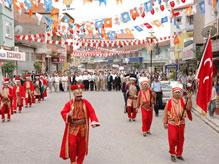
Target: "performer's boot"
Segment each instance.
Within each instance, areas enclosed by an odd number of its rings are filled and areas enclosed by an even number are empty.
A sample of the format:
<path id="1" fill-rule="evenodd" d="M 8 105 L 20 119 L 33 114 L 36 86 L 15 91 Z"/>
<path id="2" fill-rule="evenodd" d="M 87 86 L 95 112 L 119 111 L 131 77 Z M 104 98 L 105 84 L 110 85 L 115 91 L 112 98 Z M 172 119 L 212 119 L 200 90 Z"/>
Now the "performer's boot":
<path id="1" fill-rule="evenodd" d="M 172 162 L 176 162 L 176 157 L 173 155 L 171 155 L 171 160 Z"/>
<path id="2" fill-rule="evenodd" d="M 181 156 L 177 156 L 177 159 L 184 161 L 184 158 Z"/>

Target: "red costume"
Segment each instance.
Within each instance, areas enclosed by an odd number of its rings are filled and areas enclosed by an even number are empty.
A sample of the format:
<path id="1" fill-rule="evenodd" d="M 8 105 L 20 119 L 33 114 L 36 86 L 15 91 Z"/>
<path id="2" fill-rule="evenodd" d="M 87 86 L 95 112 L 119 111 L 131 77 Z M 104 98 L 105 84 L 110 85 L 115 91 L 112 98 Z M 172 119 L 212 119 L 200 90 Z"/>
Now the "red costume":
<path id="1" fill-rule="evenodd" d="M 137 88 L 135 84 L 135 82 L 131 82 L 133 83 L 129 84 L 128 89 L 127 108 L 128 115 L 129 121 L 133 120 L 134 122 L 137 114 L 137 98 L 138 92 Z M 132 79 L 132 78 L 129 79 L 135 81 L 135 78 Z"/>
<path id="2" fill-rule="evenodd" d="M 24 82 L 24 86 L 25 96 L 25 103 L 26 107 L 28 107 L 28 103 L 30 107 L 31 107 L 34 97 L 34 86 L 32 82 L 30 81 L 30 77 L 30 76 L 25 77 L 28 78 L 29 78 L 28 80 Z"/>
<path id="3" fill-rule="evenodd" d="M 45 79 L 42 75 L 41 77 L 42 83 L 44 87 L 44 90 L 42 94 L 42 99 L 44 100 L 45 97 L 47 97 L 47 91 L 48 83 L 47 79 Z"/>
<path id="4" fill-rule="evenodd" d="M 13 100 L 12 107 L 14 112 L 16 113 L 17 111 L 17 107 L 19 108 L 19 112 L 21 112 L 23 105 L 23 101 L 25 96 L 24 87 L 19 84 L 17 86 L 16 84 L 13 88 Z M 20 83 L 20 78 L 16 78 L 15 80 L 19 83 Z"/>
<path id="5" fill-rule="evenodd" d="M 65 160 L 69 158 L 70 158 L 71 162 L 77 162 L 77 164 L 82 164 L 85 156 L 86 155 L 88 154 L 88 150 L 89 128 L 89 120 L 91 120 L 91 125 L 100 125 L 97 118 L 94 110 L 90 103 L 85 99 L 76 100 L 75 98 L 75 100 L 71 100 L 67 103 L 65 105 L 61 112 L 61 114 L 66 125 L 62 142 L 60 154 L 60 157 L 64 159 Z"/>
<path id="6" fill-rule="evenodd" d="M 172 98 L 167 102 L 165 109 L 164 118 L 164 124 L 168 124 L 168 134 L 169 148 L 169 152 L 171 155 L 172 156 L 182 157 L 184 140 L 184 139 L 185 119 L 187 115 L 187 112 L 190 116 L 191 115 L 191 112 L 190 112 L 192 105 L 191 100 L 187 100 L 190 101 L 187 105 L 185 103 L 183 98 L 178 99 Z M 175 87 L 174 89 L 173 87 L 173 92 L 177 92 L 178 91 L 182 92 L 182 89 L 177 87 Z M 186 111 L 186 112 L 184 111 L 185 109 Z M 190 117 L 188 118 L 191 119 Z"/>
<path id="7" fill-rule="evenodd" d="M 142 115 L 142 129 L 143 135 L 147 135 L 145 134 L 150 133 L 151 123 L 152 125 L 153 112 L 152 105 L 154 102 L 154 95 L 153 97 L 152 92 L 149 88 L 145 90 L 140 90 L 140 91 L 138 95 L 138 105 L 141 109 Z M 142 81 L 141 85 L 144 85 Z"/>
<path id="8" fill-rule="evenodd" d="M 13 90 L 8 86 L 3 86 L 2 91 L 0 98 L 1 98 L 0 108 L 2 117 L 2 121 L 4 122 L 5 120 L 5 114 L 7 114 L 8 121 L 10 121 L 11 115 L 11 110 L 12 112 L 11 106 L 13 105 L 11 105 L 13 97 Z M 7 78 L 4 79 L 4 84 L 7 84 L 9 81 L 9 79 Z"/>

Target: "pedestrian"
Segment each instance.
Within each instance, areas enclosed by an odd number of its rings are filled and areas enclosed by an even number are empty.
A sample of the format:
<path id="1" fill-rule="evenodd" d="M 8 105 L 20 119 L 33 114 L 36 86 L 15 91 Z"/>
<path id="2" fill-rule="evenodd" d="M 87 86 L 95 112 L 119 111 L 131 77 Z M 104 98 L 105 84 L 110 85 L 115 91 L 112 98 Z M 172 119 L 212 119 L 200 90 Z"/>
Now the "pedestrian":
<path id="1" fill-rule="evenodd" d="M 91 76 L 89 76 L 87 71 L 85 71 L 82 77 L 83 77 L 83 83 L 85 87 L 85 91 L 88 91 L 89 89 L 89 79 L 90 81 L 89 77 Z"/>
<path id="2" fill-rule="evenodd" d="M 13 91 L 9 86 L 9 84 L 8 86 L 10 80 L 9 78 L 5 78 L 3 83 L 2 92 L 0 98 L 1 102 L 0 100 L 0 107 L 2 118 L 2 122 L 5 122 L 5 114 L 7 114 L 7 121 L 10 121 L 11 117 L 12 108 L 11 107 L 13 96 Z"/>
<path id="3" fill-rule="evenodd" d="M 50 92 L 53 92 L 54 84 L 54 76 L 53 75 L 49 75 L 48 79 L 49 87 Z"/>
<path id="4" fill-rule="evenodd" d="M 214 112 L 216 107 L 216 100 L 217 96 L 216 89 L 214 84 L 214 80 L 212 83 L 212 88 L 211 101 L 210 101 L 208 106 L 209 116 L 212 117 L 214 116 Z"/>
<path id="5" fill-rule="evenodd" d="M 158 77 L 155 77 L 155 81 L 153 81 L 152 86 L 152 91 L 156 93 L 156 101 L 155 101 L 156 103 L 154 107 L 155 115 L 157 118 L 159 115 L 159 109 L 163 108 L 162 107 L 162 88 L 161 83 L 158 79 Z"/>
<path id="6" fill-rule="evenodd" d="M 127 94 L 127 109 L 129 121 L 134 121 L 136 120 L 137 110 L 137 103 L 138 91 L 136 85 L 136 78 L 134 77 L 130 77 L 130 83 L 128 87 Z"/>
<path id="7" fill-rule="evenodd" d="M 16 85 L 13 86 L 13 104 L 12 102 L 13 113 L 16 113 L 17 111 L 17 107 L 19 111 L 19 113 L 21 113 L 23 105 L 25 95 L 24 88 L 21 84 L 21 79 L 18 77 L 15 78 Z"/>
<path id="8" fill-rule="evenodd" d="M 168 129 L 169 152 L 170 153 L 171 161 L 175 162 L 176 158 L 180 160 L 184 160 L 183 155 L 182 157 L 184 141 L 184 137 L 185 121 L 186 115 L 191 115 L 192 102 L 191 97 L 192 94 L 189 93 L 187 96 L 187 100 L 186 103 L 182 97 L 183 84 L 175 83 L 172 87 L 172 91 L 173 97 L 169 99 L 165 107 L 164 112 L 164 117 L 163 121 L 164 125 L 164 128 Z"/>
<path id="9" fill-rule="evenodd" d="M 61 114 L 65 123 L 65 131 L 63 137 L 60 154 L 60 157 L 64 159 L 65 160 L 70 158 L 70 160 L 71 164 L 83 164 L 84 159 L 88 152 L 89 129 L 89 120 L 91 120 L 91 125 L 93 128 L 99 126 L 100 126 L 100 124 L 97 118 L 94 110 L 92 106 L 89 102 L 89 101 L 83 98 L 82 97 L 82 89 L 84 89 L 84 85 L 82 84 L 78 84 L 76 85 L 72 85 L 71 88 L 72 92 L 73 90 L 74 98 L 67 102 L 61 112 Z"/>
<path id="10" fill-rule="evenodd" d="M 148 79 L 144 79 L 140 82 L 141 88 L 141 89 L 138 95 L 138 108 L 142 109 L 141 110 L 142 116 L 142 132 L 144 137 L 148 135 L 151 135 L 150 129 L 151 127 L 153 116 L 153 108 L 155 100 L 155 93 L 152 93 L 152 89 L 151 91 L 150 86 Z"/>
<path id="11" fill-rule="evenodd" d="M 89 82 L 90 86 L 90 90 L 93 91 L 95 86 L 95 79 L 96 77 L 93 73 L 92 71 L 90 74 L 90 81 Z"/>
<path id="12" fill-rule="evenodd" d="M 107 78 L 107 85 L 108 91 L 111 91 L 112 90 L 113 78 L 113 77 L 109 71 Z"/>
<path id="13" fill-rule="evenodd" d="M 122 84 L 122 91 L 124 99 L 125 106 L 124 111 L 124 113 L 127 113 L 127 92 L 129 84 L 129 76 L 127 75 L 125 75 L 124 80 Z"/>
<path id="14" fill-rule="evenodd" d="M 60 78 L 57 73 L 56 75 L 55 73 L 54 82 L 54 88 L 55 92 L 59 92 L 59 88 Z"/>
<path id="15" fill-rule="evenodd" d="M 29 108 L 30 106 L 31 108 L 34 97 L 34 86 L 31 80 L 31 75 L 27 74 L 29 75 L 26 75 L 26 81 L 24 83 L 25 99 L 25 106 L 27 109 L 28 105 L 29 103 Z"/>
<path id="16" fill-rule="evenodd" d="M 63 76 L 62 75 L 61 80 L 64 92 L 65 91 L 67 91 L 68 87 L 68 75 L 67 77 L 64 73 Z"/>

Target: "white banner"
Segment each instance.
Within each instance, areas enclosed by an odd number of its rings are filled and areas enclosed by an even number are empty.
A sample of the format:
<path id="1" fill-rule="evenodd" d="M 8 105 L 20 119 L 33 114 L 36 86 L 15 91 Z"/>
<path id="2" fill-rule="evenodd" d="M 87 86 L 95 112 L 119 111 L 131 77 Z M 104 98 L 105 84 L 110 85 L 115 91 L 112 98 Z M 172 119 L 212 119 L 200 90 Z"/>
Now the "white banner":
<path id="1" fill-rule="evenodd" d="M 21 61 L 25 61 L 25 53 L 23 52 L 10 51 L 2 50 L 0 48 L 0 60 L 10 60 Z"/>

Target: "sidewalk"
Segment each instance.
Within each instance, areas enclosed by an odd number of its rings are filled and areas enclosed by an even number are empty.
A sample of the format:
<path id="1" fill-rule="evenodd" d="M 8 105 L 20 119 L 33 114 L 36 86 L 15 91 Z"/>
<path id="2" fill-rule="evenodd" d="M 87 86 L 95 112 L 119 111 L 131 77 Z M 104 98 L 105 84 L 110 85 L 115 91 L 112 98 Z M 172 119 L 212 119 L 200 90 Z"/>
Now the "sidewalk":
<path id="1" fill-rule="evenodd" d="M 196 99 L 194 95 L 193 100 L 193 113 L 196 115 L 208 125 L 218 133 L 219 133 L 219 115 L 214 114 L 213 118 L 212 116 L 211 118 L 208 113 L 206 115 L 202 113 L 202 111 L 196 104 Z"/>

